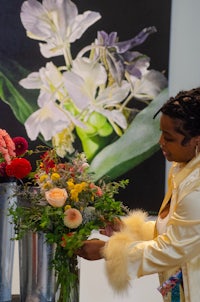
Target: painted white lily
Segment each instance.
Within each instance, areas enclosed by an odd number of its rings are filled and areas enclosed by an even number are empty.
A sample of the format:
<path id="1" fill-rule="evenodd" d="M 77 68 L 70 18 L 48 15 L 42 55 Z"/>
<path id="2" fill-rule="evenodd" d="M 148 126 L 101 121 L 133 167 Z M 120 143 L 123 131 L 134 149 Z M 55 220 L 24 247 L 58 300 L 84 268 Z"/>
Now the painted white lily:
<path id="1" fill-rule="evenodd" d="M 130 77 L 133 89 L 132 94 L 134 97 L 140 100 L 144 101 L 148 101 L 154 99 L 167 85 L 167 80 L 165 76 L 160 72 L 155 70 L 149 70 L 145 71 L 140 80 L 136 77 L 132 76 Z"/>
<path id="2" fill-rule="evenodd" d="M 73 123 L 66 128 L 60 132 L 56 134 L 52 137 L 52 144 L 55 149 L 56 149 L 56 153 L 61 157 L 63 158 L 66 154 L 67 153 L 71 154 L 72 153 L 75 151 L 73 144 L 75 140 L 75 136 L 73 133 L 74 128 Z"/>
<path id="3" fill-rule="evenodd" d="M 70 56 L 69 51 L 70 43 L 72 43 L 81 37 L 84 32 L 94 23 L 101 18 L 100 14 L 98 12 L 86 11 L 82 14 L 78 14 L 77 6 L 70 0 L 43 0 L 42 4 L 36 0 L 28 0 L 23 3 L 21 11 L 21 21 L 27 32 L 28 37 L 37 40 L 43 41 L 47 43 L 40 43 L 41 54 L 42 53 L 44 57 L 51 57 L 60 55 L 64 55 L 68 61 L 66 65 L 70 65 Z M 66 57 L 66 50 L 68 54 Z"/>
<path id="4" fill-rule="evenodd" d="M 133 48 L 143 43 L 151 33 L 157 32 L 155 27 L 149 27 L 142 30 L 137 36 L 126 41 L 119 42 L 116 32 L 107 33 L 103 31 L 97 32 L 97 39 L 79 51 L 75 60 L 71 52 L 71 44 L 81 37 L 88 28 L 101 18 L 100 13 L 87 10 L 79 15 L 77 5 L 70 0 L 25 0 L 22 5 L 20 17 L 28 37 L 39 41 L 40 51 L 44 57 L 48 58 L 62 55 L 64 63 L 58 67 L 53 62 L 49 62 L 37 72 L 33 72 L 19 82 L 25 89 L 39 89 L 39 95 L 37 100 L 31 98 L 31 102 L 37 102 L 39 108 L 29 116 L 25 123 L 27 133 L 31 140 L 35 140 L 41 133 L 46 141 L 51 140 L 53 145 L 61 157 L 66 153 L 71 153 L 77 137 L 81 142 L 84 151 L 90 160 L 103 148 L 111 136 L 115 137 L 115 133 L 119 136 L 123 134 L 137 111 L 137 105 L 128 107 L 129 103 L 137 99 L 147 104 L 167 85 L 167 81 L 162 73 L 148 69 L 150 65 L 150 58 L 137 51 L 132 51 Z"/>
<path id="5" fill-rule="evenodd" d="M 41 133 L 46 141 L 50 140 L 54 135 L 60 132 L 64 129 L 68 127 L 71 123 L 70 117 L 65 113 L 63 112 L 58 108 L 57 107 L 55 103 L 51 102 L 41 108 L 37 110 L 32 114 L 29 116 L 25 123 L 25 127 L 28 135 L 31 140 L 35 140 L 39 134 L 40 133 Z"/>
<path id="6" fill-rule="evenodd" d="M 79 109 L 84 112 L 84 121 L 87 121 L 87 119 L 92 112 L 96 112 L 100 113 L 106 117 L 110 122 L 118 124 L 121 128 L 125 129 L 127 127 L 127 123 L 125 118 L 123 114 L 120 110 L 120 104 L 128 95 L 130 91 L 130 84 L 126 81 L 122 81 L 121 87 L 115 83 L 109 87 L 105 87 L 106 82 L 107 78 L 106 72 L 103 66 L 96 62 L 92 62 L 87 58 L 77 58 L 73 63 L 72 70 L 64 73 L 64 82 L 69 95 Z"/>
<path id="7" fill-rule="evenodd" d="M 52 62 L 48 62 L 45 67 L 39 68 L 41 69 L 37 72 L 30 73 L 27 78 L 23 79 L 19 82 L 21 86 L 22 86 L 27 89 L 40 89 L 40 93 L 37 102 L 40 107 L 41 107 L 51 101 L 55 101 L 58 100 L 61 104 L 64 98 L 65 100 L 67 94 L 64 88 L 62 72 L 61 74 L 59 70 L 58 69 Z"/>

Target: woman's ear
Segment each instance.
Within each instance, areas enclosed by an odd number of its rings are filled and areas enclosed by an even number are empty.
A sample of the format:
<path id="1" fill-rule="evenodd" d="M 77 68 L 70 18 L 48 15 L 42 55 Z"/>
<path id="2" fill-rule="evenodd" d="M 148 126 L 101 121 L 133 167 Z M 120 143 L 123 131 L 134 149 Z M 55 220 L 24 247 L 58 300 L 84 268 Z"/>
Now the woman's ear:
<path id="1" fill-rule="evenodd" d="M 195 155 L 197 156 L 200 152 L 200 136 L 197 136 L 195 139 L 195 144 L 196 142 L 195 147 Z"/>

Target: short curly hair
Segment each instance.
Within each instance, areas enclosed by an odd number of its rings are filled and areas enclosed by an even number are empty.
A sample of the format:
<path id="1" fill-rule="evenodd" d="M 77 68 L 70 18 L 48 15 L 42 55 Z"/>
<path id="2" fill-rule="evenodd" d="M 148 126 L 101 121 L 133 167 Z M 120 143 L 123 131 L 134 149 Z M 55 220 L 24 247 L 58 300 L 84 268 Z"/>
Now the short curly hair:
<path id="1" fill-rule="evenodd" d="M 154 119 L 158 114 L 160 112 L 168 116 L 173 119 L 178 119 L 182 121 L 181 126 L 175 130 L 185 136 L 184 143 L 193 137 L 200 135 L 200 87 L 186 91 L 180 91 L 175 97 L 171 97 L 158 111 L 154 116 Z"/>

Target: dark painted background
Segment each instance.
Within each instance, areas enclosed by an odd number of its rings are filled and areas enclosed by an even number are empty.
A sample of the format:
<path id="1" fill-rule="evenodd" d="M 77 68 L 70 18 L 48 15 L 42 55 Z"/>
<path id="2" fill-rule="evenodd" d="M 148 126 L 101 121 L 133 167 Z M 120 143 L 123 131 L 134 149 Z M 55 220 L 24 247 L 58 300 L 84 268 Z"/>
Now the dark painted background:
<path id="1" fill-rule="evenodd" d="M 171 1 L 167 0 L 163 1 L 157 0 L 150 1 L 146 0 L 126 0 L 122 1 L 106 0 L 74 0 L 77 5 L 80 13 L 87 9 L 97 11 L 101 13 L 102 19 L 93 25 L 72 47 L 74 54 L 84 46 L 92 42 L 96 36 L 97 30 L 104 30 L 108 32 L 117 31 L 120 41 L 132 38 L 134 36 L 145 27 L 154 25 L 157 29 L 157 33 L 150 36 L 144 44 L 135 49 L 148 55 L 151 59 L 151 68 L 156 70 L 163 71 L 168 75 L 169 43 Z M 0 55 L 2 55 L 15 60 L 30 71 L 36 71 L 46 62 L 40 54 L 37 41 L 27 38 L 19 17 L 21 4 L 24 2 L 20 0 L 1 0 L 0 21 Z M 158 209 L 164 194 L 164 189 L 165 161 L 160 151 L 145 161 L 137 167 L 121 178 L 130 178 L 130 183 L 126 190 L 120 193 L 119 198 L 131 208 L 142 208 L 148 211 L 156 212 Z M 27 137 L 23 126 L 18 123 L 9 107 L 0 101 L 0 127 L 6 129 L 12 136 L 19 135 Z M 30 142 L 30 147 L 34 148 L 39 142 Z"/>

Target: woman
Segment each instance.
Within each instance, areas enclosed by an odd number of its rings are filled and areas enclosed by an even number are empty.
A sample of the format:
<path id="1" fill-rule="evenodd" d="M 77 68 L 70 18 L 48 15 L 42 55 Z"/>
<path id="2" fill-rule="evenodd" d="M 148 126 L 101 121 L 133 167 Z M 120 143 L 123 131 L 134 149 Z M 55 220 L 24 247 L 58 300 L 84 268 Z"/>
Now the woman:
<path id="1" fill-rule="evenodd" d="M 161 135 L 159 141 L 163 154 L 167 160 L 173 163 L 169 172 L 168 189 L 152 231 L 152 225 L 147 219 L 146 214 L 139 211 L 134 212 L 128 217 L 123 220 L 123 225 L 120 231 L 113 234 L 107 243 L 101 240 L 94 240 L 86 241 L 84 245 L 79 252 L 79 255 L 87 259 L 92 260 L 99 259 L 105 256 L 107 273 L 111 284 L 116 290 L 120 291 L 126 289 L 129 283 L 130 278 L 136 276 L 138 277 L 155 273 L 159 273 L 161 284 L 167 280 L 160 290 L 163 295 L 164 301 L 174 301 L 199 302 L 200 292 L 199 279 L 200 281 L 200 152 L 200 88 L 184 91 L 177 94 L 176 98 L 170 98 L 156 114 L 161 113 L 160 122 Z M 172 276 L 172 281 L 168 280 Z"/>

